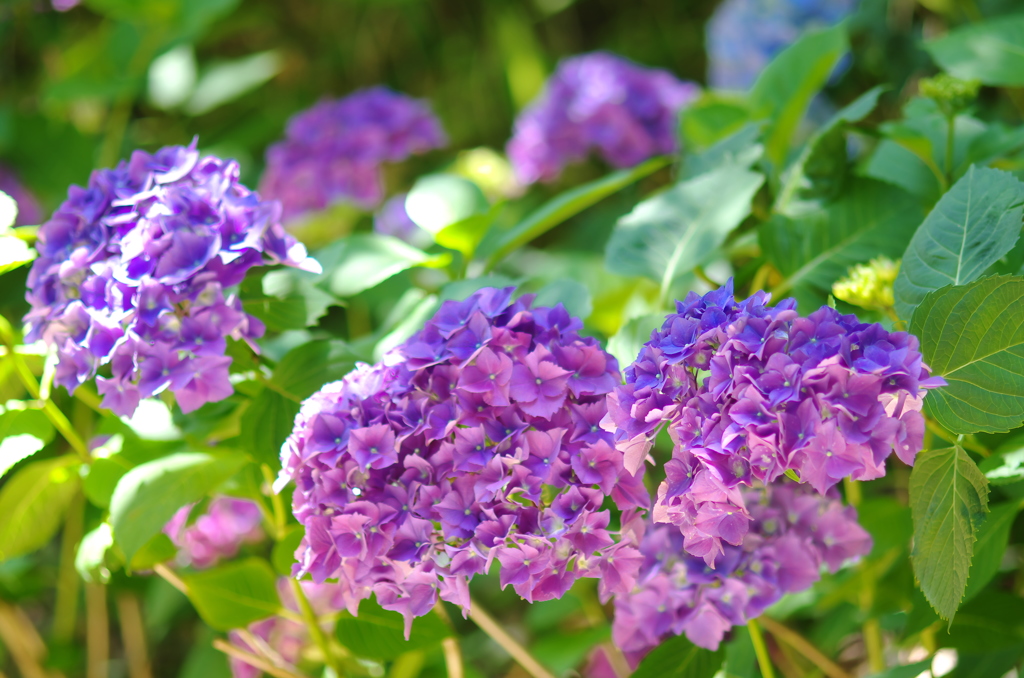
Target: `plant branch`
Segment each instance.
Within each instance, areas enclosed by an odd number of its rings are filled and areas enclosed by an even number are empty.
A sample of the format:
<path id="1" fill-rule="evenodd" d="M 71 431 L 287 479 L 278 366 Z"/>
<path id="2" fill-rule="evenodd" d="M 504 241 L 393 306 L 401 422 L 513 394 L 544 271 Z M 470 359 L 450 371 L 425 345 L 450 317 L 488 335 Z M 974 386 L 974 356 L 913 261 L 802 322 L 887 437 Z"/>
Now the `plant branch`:
<path id="1" fill-rule="evenodd" d="M 458 639 L 455 635 L 443 638 L 442 646 L 448 678 L 464 678 L 464 670 L 462 657 Z M 441 601 L 438 600 L 434 608 L 435 613 L 439 616 L 448 627 L 452 628 L 451 620 Z"/>
<path id="2" fill-rule="evenodd" d="M 763 678 L 776 678 L 766 643 L 760 627 L 755 619 L 750 619 L 747 624 L 757 660 Z"/>
<path id="3" fill-rule="evenodd" d="M 768 617 L 762 615 L 760 619 L 766 630 L 778 639 L 787 644 L 811 662 L 829 678 L 850 678 L 849 674 L 825 655 L 799 633 Z"/>
<path id="4" fill-rule="evenodd" d="M 86 583 L 86 609 L 87 621 L 86 630 L 87 678 L 107 678 L 108 672 L 110 642 L 109 637 L 109 624 L 106 586 L 96 583 Z"/>
<path id="5" fill-rule="evenodd" d="M 142 612 L 139 600 L 135 594 L 128 592 L 123 592 L 118 595 L 116 599 L 121 632 L 129 678 L 152 678 L 152 673 L 148 657 Z"/>
<path id="6" fill-rule="evenodd" d="M 311 637 L 324 656 L 324 661 L 334 672 L 339 677 L 345 675 L 342 665 L 332 650 L 328 639 L 320 626 L 315 613 L 298 580 L 289 576 L 288 580 L 290 584 L 304 622 L 308 629 Z"/>
<path id="7" fill-rule="evenodd" d="M 79 577 L 74 563 L 78 546 L 82 538 L 84 521 L 85 499 L 82 491 L 78 489 L 71 501 L 62 531 L 52 633 L 53 640 L 59 643 L 69 643 L 73 638 L 78 617 Z"/>
<path id="8" fill-rule="evenodd" d="M 6 647 L 18 670 L 24 678 L 50 678 L 42 666 L 46 654 L 46 647 L 26 615 L 19 607 L 0 601 L 0 639 Z"/>
<path id="9" fill-rule="evenodd" d="M 505 631 L 489 614 L 485 612 L 479 603 L 471 600 L 469 618 L 483 631 L 502 648 L 533 678 L 554 678 L 554 676 L 520 644 Z M 765 678 L 774 678 L 766 675 Z"/>
<path id="10" fill-rule="evenodd" d="M 223 653 L 235 658 L 276 678 L 308 678 L 303 674 L 277 666 L 251 653 L 245 651 L 221 639 L 215 639 L 212 644 L 214 648 Z"/>

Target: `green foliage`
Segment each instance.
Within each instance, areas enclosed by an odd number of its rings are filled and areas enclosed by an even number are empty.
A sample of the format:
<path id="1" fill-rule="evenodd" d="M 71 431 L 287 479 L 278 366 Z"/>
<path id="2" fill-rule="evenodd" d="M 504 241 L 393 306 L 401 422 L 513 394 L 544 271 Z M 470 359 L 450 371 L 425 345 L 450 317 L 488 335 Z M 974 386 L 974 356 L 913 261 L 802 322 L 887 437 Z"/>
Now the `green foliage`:
<path id="1" fill-rule="evenodd" d="M 632 675 L 636 678 L 712 678 L 722 666 L 725 656 L 724 647 L 714 652 L 696 646 L 682 636 L 677 636 L 662 643 L 643 660 Z"/>
<path id="2" fill-rule="evenodd" d="M 358 615 L 354 617 L 346 615 L 338 620 L 335 633 L 340 642 L 357 656 L 382 661 L 391 661 L 406 652 L 427 649 L 439 645 L 442 640 L 452 634 L 451 629 L 435 614 L 430 614 L 414 621 L 409 639 L 405 639 L 403 618 L 399 613 L 385 610 L 371 600 L 365 600 L 360 603 Z"/>
<path id="3" fill-rule="evenodd" d="M 53 426 L 41 411 L 33 409 L 10 409 L 0 415 L 0 478 L 21 461 L 40 451 L 54 436 Z"/>
<path id="4" fill-rule="evenodd" d="M 299 403 L 267 387 L 258 394 L 249 404 L 241 418 L 241 429 L 240 440 L 242 449 L 249 453 L 257 463 L 269 465 L 273 469 L 280 468 L 280 452 L 281 446 L 293 428 L 294 419 L 299 410 Z"/>
<path id="5" fill-rule="evenodd" d="M 990 507 L 988 514 L 978 531 L 964 600 L 968 601 L 978 595 L 999 571 L 1008 542 L 1011 528 L 1020 508 L 1018 502 L 1006 502 Z"/>
<path id="6" fill-rule="evenodd" d="M 1007 431 L 1024 423 L 1024 363 L 1021 356 L 1021 347 L 1024 343 L 1024 279 L 1003 276 L 984 278 L 968 285 L 948 286 L 928 294 L 915 311 L 910 326 L 910 332 L 922 338 L 922 353 L 933 374 L 944 377 L 948 385 L 930 393 L 925 402 L 925 410 L 952 432 L 962 433 Z"/>
<path id="7" fill-rule="evenodd" d="M 374 234 L 355 234 L 338 241 L 317 253 L 317 257 L 324 268 L 326 280 L 324 284 L 330 292 L 340 297 L 350 297 L 376 286 L 396 274 L 416 266 L 445 266 L 449 258 L 445 255 L 430 255 L 394 237 Z"/>
<path id="8" fill-rule="evenodd" d="M 910 480 L 910 503 L 914 521 L 914 544 L 911 556 L 915 575 L 928 601 L 943 619 L 952 621 L 965 593 L 976 541 L 987 511 L 988 487 L 984 476 L 963 449 L 958 445 L 950 448 L 922 453 L 916 461 Z"/>
<path id="9" fill-rule="evenodd" d="M 48 460 L 31 462 L 12 475 L 0 491 L 0 515 L 4 516 L 0 524 L 0 563 L 34 551 L 46 545 L 53 537 L 61 525 L 65 512 L 79 488 L 76 460 L 72 457 L 62 457 Z"/>
<path id="10" fill-rule="evenodd" d="M 223 631 L 245 627 L 250 623 L 273 615 L 282 610 L 276 587 L 277 578 L 270 566 L 262 559 L 252 558 L 182 576 L 189 598 L 204 621 L 212 628 Z"/>
<path id="11" fill-rule="evenodd" d="M 178 509 L 204 497 L 237 471 L 244 464 L 244 458 L 236 454 L 227 453 L 215 455 L 195 452 L 182 452 L 139 465 L 124 475 L 118 482 L 110 502 L 110 520 L 117 544 L 129 560 L 166 524 Z"/>
<path id="12" fill-rule="evenodd" d="M 947 285 L 962 285 L 978 279 L 993 264 L 1009 252 L 1020 236 L 1024 206 L 1024 185 L 1009 173 L 987 168 L 977 169 L 973 166 L 938 202 L 915 233 L 903 256 L 899 275 L 894 285 L 895 307 L 901 317 L 909 319 L 926 294 Z"/>
<path id="13" fill-rule="evenodd" d="M 925 48 L 941 67 L 957 77 L 966 80 L 977 80 L 987 85 L 1016 86 L 1024 85 L 1024 54 L 1019 47 L 1024 41 L 1024 15 L 1017 14 L 963 25 L 944 36 L 925 42 Z"/>

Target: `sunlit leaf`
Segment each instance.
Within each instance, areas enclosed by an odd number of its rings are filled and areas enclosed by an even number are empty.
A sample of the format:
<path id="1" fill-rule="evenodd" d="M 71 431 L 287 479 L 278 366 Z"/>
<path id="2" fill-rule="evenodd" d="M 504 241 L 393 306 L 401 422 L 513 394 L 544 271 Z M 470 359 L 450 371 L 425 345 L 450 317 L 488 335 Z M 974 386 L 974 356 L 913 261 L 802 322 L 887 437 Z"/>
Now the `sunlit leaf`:
<path id="1" fill-rule="evenodd" d="M 0 563 L 41 548 L 51 540 L 62 523 L 65 512 L 79 486 L 77 460 L 71 456 L 28 463 L 10 477 L 0 490 L 0 541 Z"/>
<path id="2" fill-rule="evenodd" d="M 187 588 L 187 593 L 200 616 L 209 626 L 222 631 L 245 627 L 252 622 L 272 616 L 282 608 L 276 587 L 277 577 L 268 563 L 258 558 L 251 559 L 232 563 L 182 576 Z"/>

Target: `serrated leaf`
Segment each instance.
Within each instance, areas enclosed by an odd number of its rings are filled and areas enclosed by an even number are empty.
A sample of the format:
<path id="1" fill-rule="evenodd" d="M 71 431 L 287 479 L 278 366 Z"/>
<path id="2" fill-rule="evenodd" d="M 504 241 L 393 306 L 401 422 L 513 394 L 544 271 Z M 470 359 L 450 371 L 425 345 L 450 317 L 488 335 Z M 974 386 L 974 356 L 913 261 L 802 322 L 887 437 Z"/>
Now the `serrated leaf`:
<path id="1" fill-rule="evenodd" d="M 1006 276 L 984 278 L 967 285 L 946 287 L 929 293 L 914 312 L 909 331 L 921 338 L 922 353 L 933 374 L 944 378 L 948 385 L 931 391 L 924 401 L 925 410 L 947 429 L 958 434 L 1008 431 L 1024 424 L 1024 283 L 1024 279 Z"/>
<path id="2" fill-rule="evenodd" d="M 58 530 L 68 506 L 78 489 L 77 461 L 73 456 L 32 462 L 20 469 L 8 479 L 0 491 L 0 550 L 0 563 L 39 549 L 50 541 Z"/>
<path id="3" fill-rule="evenodd" d="M 914 234 L 904 254 L 898 277 L 894 285 L 895 307 L 901 317 L 908 318 L 927 293 L 948 285 L 962 285 L 976 280 L 990 266 L 1010 251 L 1019 238 L 1024 207 L 1024 185 L 1010 173 L 988 168 L 977 169 L 973 166 L 938 202 Z"/>
<path id="4" fill-rule="evenodd" d="M 957 77 L 966 80 L 978 80 L 987 85 L 1002 86 L 1024 86 L 1024 50 L 1020 49 L 1024 41 L 1024 14 L 993 18 L 986 21 L 969 23 L 954 29 L 942 37 L 925 42 L 924 47 L 944 70 Z"/>
<path id="5" fill-rule="evenodd" d="M 713 651 L 696 646 L 683 636 L 674 636 L 664 641 L 649 654 L 643 660 L 632 675 L 632 678 L 712 678 L 721 667 L 724 661 L 725 653 L 724 648 Z"/>
<path id="6" fill-rule="evenodd" d="M 216 455 L 184 452 L 175 454 L 136 466 L 119 480 L 110 502 L 110 520 L 117 543 L 129 561 L 170 519 L 182 506 L 199 500 L 235 473 L 245 462 L 245 458 L 236 452 Z"/>
<path id="7" fill-rule="evenodd" d="M 929 451 L 918 456 L 909 483 L 910 504 L 914 523 L 914 543 L 911 556 L 915 576 L 927 600 L 941 617 L 951 622 L 964 596 L 976 539 L 987 512 L 988 486 L 984 476 L 962 448 L 955 447 Z"/>
<path id="8" fill-rule="evenodd" d="M 845 25 L 840 24 L 830 28 L 818 31 L 807 31 L 794 43 L 781 52 L 761 73 L 750 91 L 750 104 L 753 112 L 752 119 L 768 119 L 764 138 L 767 158 L 777 168 L 781 168 L 785 162 L 791 140 L 813 96 L 825 85 L 839 60 L 848 49 Z"/>
<path id="9" fill-rule="evenodd" d="M 921 217 L 922 211 L 917 200 L 907 193 L 893 186 L 867 179 L 852 180 L 842 196 L 822 209 L 791 218 L 778 214 L 759 228 L 759 240 L 765 256 L 783 274 L 783 280 L 772 291 L 777 299 L 793 292 L 800 300 L 802 288 L 810 288 L 823 295 L 829 291 L 833 283 L 847 273 L 849 267 L 880 255 L 896 257 L 903 251 Z"/>
<path id="10" fill-rule="evenodd" d="M 252 622 L 272 616 L 282 609 L 276 586 L 277 577 L 268 563 L 258 558 L 245 560 L 182 576 L 187 588 L 187 594 L 202 619 L 210 626 L 217 630 L 226 631 L 237 628 L 243 628 Z"/>
<path id="11" fill-rule="evenodd" d="M 385 661 L 391 660 L 406 652 L 424 649 L 437 645 L 445 638 L 452 635 L 452 631 L 437 615 L 431 614 L 414 620 L 409 640 L 405 641 L 403 617 L 399 613 L 386 610 L 371 600 L 365 600 L 360 603 L 358 617 L 345 616 L 338 619 L 335 633 L 341 644 L 360 657 Z"/>
<path id="12" fill-rule="evenodd" d="M 763 183 L 763 175 L 738 166 L 724 166 L 708 173 L 678 184 L 640 203 L 630 213 L 619 220 L 607 244 L 605 261 L 608 271 L 627 276 L 646 276 L 658 282 L 664 298 L 676 279 L 711 258 L 730 232 L 736 228 L 750 212 L 751 200 Z"/>
<path id="13" fill-rule="evenodd" d="M 349 235 L 317 253 L 317 258 L 323 266 L 327 289 L 339 297 L 349 297 L 371 288 L 397 274 L 415 266 L 437 267 L 445 265 L 450 259 L 450 254 L 440 255 L 430 255 L 394 237 L 375 234 L 359 234 Z"/>
<path id="14" fill-rule="evenodd" d="M 1021 507 L 1015 502 L 1006 502 L 992 507 L 980 528 L 975 546 L 964 601 L 970 600 L 983 590 L 999 570 L 1009 540 L 1010 530 Z"/>
<path id="15" fill-rule="evenodd" d="M 513 251 L 524 245 L 603 199 L 666 166 L 670 160 L 665 157 L 656 157 L 629 169 L 620 170 L 602 178 L 567 191 L 546 203 L 510 229 L 500 234 L 488 259 L 488 269 Z"/>
<path id="16" fill-rule="evenodd" d="M 240 441 L 242 448 L 250 454 L 259 463 L 268 465 L 275 470 L 280 469 L 280 454 L 281 446 L 293 429 L 295 416 L 299 413 L 299 403 L 289 399 L 277 392 L 267 388 L 260 392 L 252 401 L 242 415 Z"/>
<path id="17" fill-rule="evenodd" d="M 734 165 L 746 168 L 750 168 L 762 158 L 765 149 L 760 142 L 763 123 L 750 123 L 701 152 L 685 156 L 681 178 L 689 179 L 727 165 Z"/>
<path id="18" fill-rule="evenodd" d="M 317 340 L 300 345 L 288 352 L 276 366 L 271 377 L 271 383 L 297 398 L 304 399 L 329 382 L 340 379 L 353 369 L 359 358 L 348 344 L 340 340 Z"/>

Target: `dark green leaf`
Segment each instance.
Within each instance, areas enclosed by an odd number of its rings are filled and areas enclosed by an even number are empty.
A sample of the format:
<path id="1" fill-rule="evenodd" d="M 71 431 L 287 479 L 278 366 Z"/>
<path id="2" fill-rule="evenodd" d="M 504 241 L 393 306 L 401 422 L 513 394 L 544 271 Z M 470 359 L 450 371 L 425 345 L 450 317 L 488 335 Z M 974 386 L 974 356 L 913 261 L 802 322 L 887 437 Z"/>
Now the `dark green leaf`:
<path id="1" fill-rule="evenodd" d="M 245 463 L 244 457 L 238 454 L 179 453 L 137 466 L 123 476 L 117 484 L 110 502 L 110 520 L 117 543 L 129 561 L 153 536 L 157 534 L 178 509 L 187 504 L 197 501 L 230 477 Z"/>
<path id="2" fill-rule="evenodd" d="M 758 669 L 756 655 L 749 631 L 745 626 L 737 626 L 732 629 L 732 638 L 725 645 L 725 656 L 723 668 L 724 678 L 758 678 L 760 674 Z"/>
<path id="3" fill-rule="evenodd" d="M 1007 502 L 990 507 L 989 513 L 978 532 L 964 600 L 968 601 L 978 595 L 998 572 L 1006 550 L 1011 529 L 1020 507 L 1017 502 Z"/>
<path id="4" fill-rule="evenodd" d="M 947 285 L 962 285 L 976 280 L 990 266 L 1011 250 L 1020 235 L 1022 216 L 1024 212 L 1024 185 L 1010 173 L 988 168 L 977 169 L 973 167 L 939 201 L 915 233 L 903 256 L 899 275 L 894 285 L 895 307 L 901 317 L 908 318 L 927 293 Z"/>
<path id="5" fill-rule="evenodd" d="M 305 399 L 325 384 L 342 378 L 353 369 L 356 362 L 360 359 L 345 342 L 338 340 L 319 340 L 303 344 L 289 351 L 275 367 L 271 380 L 274 385 L 300 399 Z"/>
<path id="6" fill-rule="evenodd" d="M 930 670 L 932 662 L 931 658 L 911 664 L 890 668 L 880 673 L 870 675 L 870 678 L 915 678 L 923 672 Z"/>
<path id="7" fill-rule="evenodd" d="M 450 254 L 432 256 L 394 237 L 375 234 L 360 234 L 349 236 L 318 252 L 317 256 L 324 268 L 327 287 L 332 293 L 341 297 L 350 297 L 375 286 L 396 274 L 416 266 L 436 267 L 445 265 L 450 259 Z"/>
<path id="8" fill-rule="evenodd" d="M 404 619 L 399 613 L 385 610 L 371 600 L 363 600 L 360 604 L 358 617 L 344 616 L 337 621 L 336 634 L 341 644 L 360 657 L 384 661 L 391 660 L 406 652 L 433 647 L 452 634 L 450 629 L 437 615 L 432 614 L 416 619 L 413 624 L 410 639 L 406 641 L 404 635 Z"/>
<path id="9" fill-rule="evenodd" d="M 215 568 L 182 576 L 189 597 L 200 616 L 209 626 L 222 631 L 246 627 L 249 623 L 275 615 L 281 608 L 276 586 L 277 577 L 268 563 L 256 557 L 239 562 L 235 562 Z"/>
<path id="10" fill-rule="evenodd" d="M 644 658 L 633 674 L 631 678 L 711 678 L 722 666 L 725 655 L 724 647 L 715 652 L 698 647 L 682 636 L 675 636 L 663 642 Z"/>
<path id="11" fill-rule="evenodd" d="M 914 313 L 909 330 L 921 339 L 924 358 L 934 374 L 944 377 L 948 385 L 931 391 L 925 401 L 925 409 L 950 431 L 960 434 L 1007 431 L 1024 424 L 1024 279 L 1002 276 L 985 278 L 966 285 L 945 287 L 928 294 Z"/>
<path id="12" fill-rule="evenodd" d="M 670 160 L 664 157 L 655 157 L 633 168 L 621 170 L 602 178 L 562 193 L 547 203 L 510 229 L 500 235 L 493 251 L 488 258 L 488 267 L 491 267 L 510 253 L 610 195 L 666 166 Z"/>
<path id="13" fill-rule="evenodd" d="M 606 247 L 606 266 L 610 272 L 628 276 L 647 276 L 660 284 L 662 297 L 666 297 L 676 279 L 711 258 L 730 232 L 736 228 L 750 212 L 751 200 L 764 181 L 763 175 L 738 166 L 725 166 L 678 184 L 640 203 L 627 215 L 619 220 Z"/>
<path id="14" fill-rule="evenodd" d="M 987 85 L 1004 86 L 1024 86 L 1024 28 L 1024 15 L 996 17 L 984 22 L 974 22 L 958 27 L 942 37 L 926 42 L 925 47 L 938 64 L 952 75 L 965 80 L 978 80 Z"/>
<path id="15" fill-rule="evenodd" d="M 871 180 L 859 179 L 851 182 L 842 197 L 822 209 L 793 218 L 777 215 L 760 227 L 759 238 L 764 254 L 784 276 L 784 280 L 772 290 L 777 299 L 793 291 L 799 300 L 801 288 L 809 288 L 828 294 L 834 282 L 846 274 L 849 267 L 880 255 L 896 257 L 903 251 L 921 217 L 921 207 L 912 196 L 895 187 Z"/>
<path id="16" fill-rule="evenodd" d="M 63 520 L 65 512 L 79 486 L 77 460 L 73 457 L 62 457 L 54 459 L 30 462 L 12 475 L 0 491 L 0 563 L 39 549 L 52 539 Z"/>
<path id="17" fill-rule="evenodd" d="M 949 674 L 947 678 L 993 678 L 1002 677 L 1015 668 L 1024 653 L 1024 644 L 1019 644 L 1013 647 L 998 651 L 973 654 L 967 654 L 959 656 L 956 668 Z"/>
<path id="18" fill-rule="evenodd" d="M 964 596 L 976 539 L 987 512 L 988 487 L 984 476 L 962 448 L 956 447 L 929 451 L 918 456 L 910 478 L 909 493 L 914 525 L 914 544 L 911 555 L 915 575 L 928 601 L 942 618 L 951 621 Z"/>
<path id="19" fill-rule="evenodd" d="M 985 590 L 972 600 L 965 602 L 948 630 L 940 630 L 936 640 L 939 645 L 953 647 L 962 653 L 974 653 L 998 651 L 1024 642 L 1024 599 L 1001 590 Z"/>
<path id="20" fill-rule="evenodd" d="M 824 30 L 805 32 L 802 37 L 779 54 L 761 73 L 749 94 L 753 120 L 768 119 L 765 136 L 766 156 L 777 169 L 785 164 L 791 140 L 813 96 L 824 86 L 839 60 L 848 48 L 845 25 L 840 24 Z"/>

